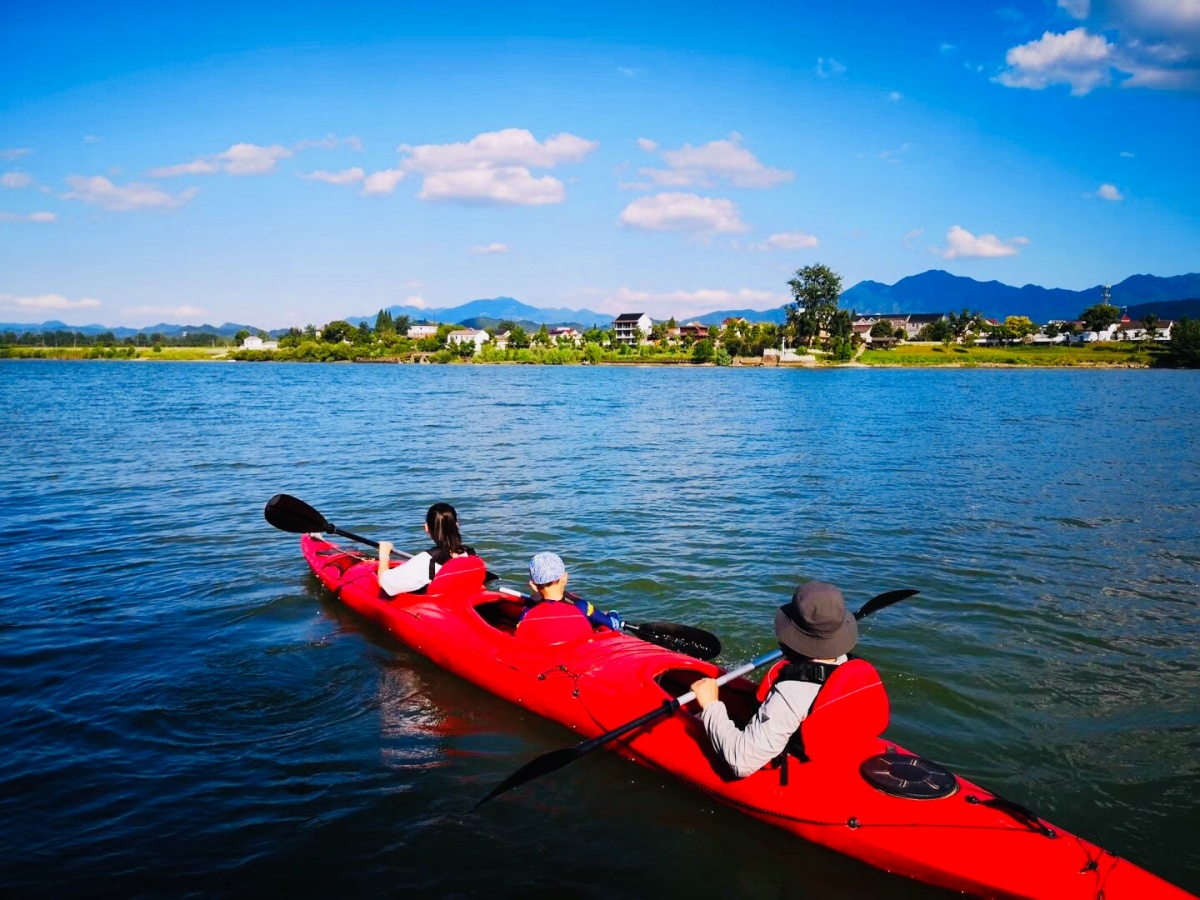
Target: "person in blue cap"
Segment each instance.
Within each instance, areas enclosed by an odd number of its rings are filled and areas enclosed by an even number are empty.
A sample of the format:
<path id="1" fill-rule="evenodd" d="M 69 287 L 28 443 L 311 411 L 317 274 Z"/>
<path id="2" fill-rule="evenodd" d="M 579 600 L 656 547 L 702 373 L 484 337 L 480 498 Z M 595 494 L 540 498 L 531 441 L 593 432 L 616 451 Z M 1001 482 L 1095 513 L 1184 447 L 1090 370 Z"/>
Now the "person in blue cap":
<path id="1" fill-rule="evenodd" d="M 561 558 L 553 552 L 540 552 L 532 558 L 529 565 L 530 585 L 534 593 L 528 602 L 526 612 L 541 602 L 564 602 L 574 604 L 593 625 L 605 626 L 615 631 L 620 631 L 623 623 L 618 613 L 614 611 L 606 612 L 596 609 L 590 602 L 572 595 L 568 597 L 566 589 L 569 577 Z"/>

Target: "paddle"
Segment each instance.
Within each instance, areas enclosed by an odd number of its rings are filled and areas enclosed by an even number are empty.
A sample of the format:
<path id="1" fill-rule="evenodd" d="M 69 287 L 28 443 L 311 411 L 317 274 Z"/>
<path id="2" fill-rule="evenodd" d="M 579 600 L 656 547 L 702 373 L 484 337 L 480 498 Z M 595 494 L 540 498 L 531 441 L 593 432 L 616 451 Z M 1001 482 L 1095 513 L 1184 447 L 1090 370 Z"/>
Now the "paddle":
<path id="1" fill-rule="evenodd" d="M 654 622 L 636 623 L 622 622 L 622 630 L 650 643 L 706 661 L 714 658 L 721 653 L 721 643 L 716 635 L 699 628 L 670 622 Z M 526 601 L 531 600 L 530 596 L 505 588 L 499 588 L 501 593 Z M 573 601 L 583 599 L 572 592 L 567 592 L 566 597 Z"/>
<path id="2" fill-rule="evenodd" d="M 560 769 L 612 741 L 657 719 L 668 717 L 676 710 L 695 699 L 695 693 L 690 691 L 679 697 L 664 701 L 661 707 L 650 711 L 600 736 L 582 742 L 573 747 L 552 751 L 536 758 L 509 776 L 468 811 L 473 812 L 495 797 L 532 780 Z M 920 592 L 912 589 L 901 589 L 880 594 L 869 601 L 853 615 L 858 620 Z M 777 649 L 761 655 L 718 678 L 716 684 L 721 685 L 782 657 L 784 651 Z"/>
<path id="3" fill-rule="evenodd" d="M 312 533 L 325 533 L 336 534 L 349 539 L 378 549 L 379 542 L 337 527 L 312 506 L 293 496 L 281 493 L 274 496 L 268 501 L 264 509 L 264 517 L 273 526 L 285 532 L 301 534 Z M 499 576 L 489 572 L 485 576 L 485 583 L 497 580 Z M 394 549 L 394 555 L 408 558 L 412 555 Z"/>

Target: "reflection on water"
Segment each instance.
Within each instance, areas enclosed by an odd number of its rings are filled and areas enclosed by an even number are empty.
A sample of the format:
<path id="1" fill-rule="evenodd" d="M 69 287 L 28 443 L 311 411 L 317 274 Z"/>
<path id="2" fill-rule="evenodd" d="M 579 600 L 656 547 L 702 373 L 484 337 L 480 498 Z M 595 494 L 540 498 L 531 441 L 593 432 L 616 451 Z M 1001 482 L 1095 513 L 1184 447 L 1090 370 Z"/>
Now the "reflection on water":
<path id="1" fill-rule="evenodd" d="M 598 753 L 467 818 L 462 813 L 505 775 L 540 752 L 573 743 L 572 735 L 447 674 L 342 610 L 307 573 L 294 538 L 272 530 L 260 517 L 264 500 L 281 490 L 305 498 L 343 528 L 417 549 L 427 504 L 444 499 L 460 509 L 465 536 L 512 587 L 524 586 L 526 560 L 542 548 L 563 554 L 579 592 L 633 620 L 674 620 L 716 631 L 732 664 L 770 647 L 770 614 L 802 577 L 839 582 L 853 606 L 884 590 L 911 586 L 922 593 L 863 622 L 861 651 L 882 669 L 892 700 L 895 739 L 1198 891 L 1197 796 L 1200 780 L 1200 665 L 1197 661 L 1200 382 L 1183 372 L 813 372 L 599 368 L 0 363 L 5 534 L 0 561 L 8 576 L 0 610 L 0 700 L 7 765 L 0 773 L 0 889 L 22 893 L 127 893 L 395 892 L 481 894 L 518 879 L 536 894 L 731 896 L 937 895 L 800 843 L 627 762 Z M 663 860 L 706 860 L 694 869 Z"/>

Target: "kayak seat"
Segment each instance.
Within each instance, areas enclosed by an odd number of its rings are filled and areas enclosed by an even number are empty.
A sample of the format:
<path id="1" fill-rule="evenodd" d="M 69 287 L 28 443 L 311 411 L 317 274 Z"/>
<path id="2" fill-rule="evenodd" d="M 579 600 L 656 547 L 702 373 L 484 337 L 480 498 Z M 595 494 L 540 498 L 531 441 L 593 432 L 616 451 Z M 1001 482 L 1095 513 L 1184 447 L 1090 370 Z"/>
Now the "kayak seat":
<path id="1" fill-rule="evenodd" d="M 586 616 L 572 603 L 548 601 L 539 603 L 527 611 L 516 627 L 515 636 L 524 640 L 546 644 L 557 644 L 591 638 L 594 633 L 592 626 Z"/>
<path id="2" fill-rule="evenodd" d="M 446 595 L 450 594 L 477 593 L 482 590 L 487 567 L 482 559 L 476 556 L 464 556 L 451 559 L 439 569 L 425 591 L 427 597 Z"/>
<path id="3" fill-rule="evenodd" d="M 875 741 L 888 726 L 890 707 L 886 692 L 876 668 L 863 659 L 853 659 L 841 666 L 818 694 L 808 715 L 802 722 L 800 732 L 805 756 L 810 760 L 852 756 L 862 751 L 876 753 Z"/>

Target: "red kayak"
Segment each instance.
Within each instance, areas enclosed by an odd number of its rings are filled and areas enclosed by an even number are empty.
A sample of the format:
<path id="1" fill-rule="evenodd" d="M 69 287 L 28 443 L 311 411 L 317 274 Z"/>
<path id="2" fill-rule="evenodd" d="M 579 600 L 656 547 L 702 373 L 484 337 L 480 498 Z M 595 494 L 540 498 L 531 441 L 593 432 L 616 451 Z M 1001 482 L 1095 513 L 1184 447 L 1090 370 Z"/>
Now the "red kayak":
<path id="1" fill-rule="evenodd" d="M 714 754 L 693 703 L 607 745 L 625 757 L 669 774 L 758 819 L 892 873 L 969 894 L 990 897 L 1116 900 L 1193 897 L 1149 872 L 878 736 L 850 742 L 835 753 L 818 753 L 737 780 Z M 484 561 L 474 557 L 454 559 L 441 569 L 424 594 L 388 597 L 377 587 L 375 560 L 306 534 L 300 544 L 316 576 L 347 607 L 388 629 L 398 640 L 476 685 L 591 738 L 602 735 L 686 692 L 697 678 L 722 674 L 718 667 L 627 635 L 593 627 L 569 604 L 543 604 L 517 625 L 523 604 L 509 595 L 484 589 Z M 740 677 L 723 686 L 720 693 L 735 721 L 744 722 L 757 706 L 754 683 Z"/>

